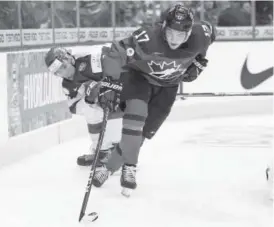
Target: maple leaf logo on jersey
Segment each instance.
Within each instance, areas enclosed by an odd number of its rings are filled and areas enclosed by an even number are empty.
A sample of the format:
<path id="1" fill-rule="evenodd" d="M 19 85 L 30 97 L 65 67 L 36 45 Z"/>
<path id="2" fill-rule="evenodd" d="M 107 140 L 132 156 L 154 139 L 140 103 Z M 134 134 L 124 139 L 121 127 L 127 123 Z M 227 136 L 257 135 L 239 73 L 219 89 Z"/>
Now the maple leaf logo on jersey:
<path id="1" fill-rule="evenodd" d="M 182 65 L 176 65 L 176 63 L 177 62 L 173 61 L 169 63 L 168 63 L 164 61 L 159 63 L 157 63 L 153 61 L 151 61 L 148 65 L 150 69 L 151 70 L 150 75 L 163 79 L 172 77 L 175 72 L 181 71 L 180 66 Z"/>

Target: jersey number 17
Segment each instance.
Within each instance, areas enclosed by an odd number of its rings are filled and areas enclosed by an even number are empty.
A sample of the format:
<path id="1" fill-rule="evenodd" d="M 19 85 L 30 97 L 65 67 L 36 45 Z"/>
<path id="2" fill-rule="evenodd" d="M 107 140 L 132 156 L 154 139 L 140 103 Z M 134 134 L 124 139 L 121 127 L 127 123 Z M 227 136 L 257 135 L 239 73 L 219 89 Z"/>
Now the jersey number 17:
<path id="1" fill-rule="evenodd" d="M 134 35 L 134 37 L 137 41 L 137 42 L 141 43 L 142 42 L 146 42 L 150 40 L 148 35 L 146 31 L 144 30 L 142 31 L 140 31 L 142 32 L 136 35 Z"/>

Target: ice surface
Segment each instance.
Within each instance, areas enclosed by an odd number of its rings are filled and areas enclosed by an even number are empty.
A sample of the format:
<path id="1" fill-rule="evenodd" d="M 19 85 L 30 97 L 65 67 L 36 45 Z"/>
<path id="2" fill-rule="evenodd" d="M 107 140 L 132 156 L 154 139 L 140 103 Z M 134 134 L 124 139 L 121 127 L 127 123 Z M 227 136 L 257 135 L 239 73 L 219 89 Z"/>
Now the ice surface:
<path id="1" fill-rule="evenodd" d="M 273 226 L 272 218 L 273 214 L 272 203 L 268 199 L 264 171 L 271 157 L 273 136 L 272 117 L 267 116 L 248 116 L 190 121 L 186 122 L 174 121 L 166 122 L 154 139 L 145 143 L 141 152 L 139 164 L 140 169 L 137 174 L 138 188 L 129 199 L 120 195 L 121 189 L 119 183 L 119 174 L 113 175 L 101 189 L 93 188 L 91 193 L 87 212 L 97 211 L 100 217 L 97 221 L 85 226 L 108 227 L 239 227 L 268 227 Z M 67 227 L 82 226 L 77 222 L 90 168 L 76 166 L 76 160 L 77 156 L 86 152 L 89 146 L 89 138 L 83 138 L 59 146 L 6 167 L 0 170 L 0 227 Z"/>

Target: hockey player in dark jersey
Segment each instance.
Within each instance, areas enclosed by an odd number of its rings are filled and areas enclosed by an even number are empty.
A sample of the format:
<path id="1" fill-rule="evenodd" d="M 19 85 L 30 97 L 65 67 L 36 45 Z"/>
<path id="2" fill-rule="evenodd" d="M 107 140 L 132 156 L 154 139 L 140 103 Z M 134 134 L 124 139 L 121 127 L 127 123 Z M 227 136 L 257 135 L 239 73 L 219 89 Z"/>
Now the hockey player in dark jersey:
<path id="1" fill-rule="evenodd" d="M 176 5 L 168 13 L 166 20 L 161 24 L 151 27 L 145 27 L 137 30 L 128 38 L 112 44 L 110 48 L 103 49 L 100 70 L 94 70 L 87 57 L 84 67 L 80 60 L 68 57 L 70 66 L 64 66 L 64 60 L 57 54 L 49 53 L 46 62 L 50 70 L 57 75 L 59 69 L 67 71 L 62 76 L 67 83 L 75 84 L 79 87 L 87 83 L 88 91 L 76 102 L 76 106 L 84 101 L 88 109 L 94 105 L 101 107 L 108 105 L 113 110 L 121 109 L 123 111 L 122 134 L 120 142 L 116 145 L 106 161 L 102 161 L 95 174 L 94 185 L 100 187 L 108 178 L 110 173 L 116 171 L 122 166 L 121 185 L 125 188 L 135 189 L 137 185 L 135 178 L 139 152 L 145 138 L 151 139 L 167 117 L 174 102 L 180 81 L 190 82 L 196 79 L 207 64 L 205 57 L 208 46 L 214 41 L 214 30 L 209 23 L 194 23 L 193 14 L 190 10 L 180 5 Z M 119 85 L 121 89 L 114 90 L 110 84 Z M 91 111 L 86 117 L 93 119 L 95 114 Z M 76 98 L 79 92 L 79 88 L 75 89 L 77 93 L 69 96 Z M 70 78 L 66 73 L 71 69 Z M 98 99 L 94 98 L 97 94 Z"/>
<path id="2" fill-rule="evenodd" d="M 95 173 L 97 186 L 101 186 L 106 180 L 110 172 L 116 171 L 122 164 L 121 186 L 127 189 L 135 189 L 137 186 L 135 178 L 139 152 L 143 142 L 144 138 L 152 138 L 169 114 L 177 93 L 178 85 L 181 81 L 188 82 L 194 81 L 207 65 L 206 53 L 209 46 L 215 39 L 215 35 L 213 27 L 208 22 L 194 23 L 193 14 L 191 10 L 186 8 L 179 4 L 173 7 L 169 10 L 166 18 L 163 23 L 152 27 L 143 27 L 134 32 L 130 37 L 120 41 L 119 44 L 127 53 L 127 62 L 123 68 L 127 70 L 121 74 L 121 80 L 125 85 L 122 92 L 125 96 L 126 109 L 123 118 L 123 123 L 122 136 L 121 140 L 112 153 L 107 163 Z M 128 194 L 126 189 L 123 193 Z"/>

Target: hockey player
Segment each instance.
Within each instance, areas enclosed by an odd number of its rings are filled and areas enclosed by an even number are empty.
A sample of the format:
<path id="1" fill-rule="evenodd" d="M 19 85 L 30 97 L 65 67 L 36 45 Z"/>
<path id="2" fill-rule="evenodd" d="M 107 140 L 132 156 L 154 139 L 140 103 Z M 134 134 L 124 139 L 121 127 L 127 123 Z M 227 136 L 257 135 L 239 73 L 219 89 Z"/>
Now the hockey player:
<path id="1" fill-rule="evenodd" d="M 130 55 L 134 55 L 134 43 L 132 47 L 124 44 L 130 42 L 137 42 L 143 49 L 147 48 L 151 44 L 156 51 L 152 53 L 151 59 L 153 59 L 153 55 L 164 57 L 164 52 L 160 53 L 161 47 L 165 48 L 170 45 L 169 49 L 176 49 L 176 45 L 172 47 L 173 43 L 170 31 L 171 29 L 170 24 L 172 20 L 172 15 L 171 11 L 179 8 L 180 7 L 185 8 L 179 4 L 171 9 L 165 11 L 163 19 L 157 27 L 153 28 L 142 28 L 134 32 L 133 36 L 128 39 L 122 40 L 120 43 L 127 52 L 128 58 L 132 60 Z M 195 61 L 192 65 L 188 68 L 186 73 L 181 72 L 181 75 L 185 75 L 178 78 L 178 81 L 174 81 L 175 85 L 176 83 L 181 80 L 185 82 L 190 82 L 196 79 L 198 74 L 203 70 L 203 65 L 198 62 L 203 60 L 205 65 L 207 60 L 203 58 L 205 55 L 207 46 L 204 43 L 205 47 L 201 54 L 197 54 Z M 196 41 L 197 44 L 197 36 L 203 42 L 207 41 L 208 38 L 212 43 L 215 39 L 215 31 L 213 27 L 208 23 L 204 21 L 194 26 L 194 30 L 191 41 L 189 43 L 194 46 Z M 77 160 L 78 165 L 91 165 L 94 157 L 94 153 L 79 156 Z M 154 28 L 159 34 L 159 39 L 157 44 L 153 43 L 148 36 L 148 32 L 150 32 L 152 36 L 153 30 Z M 184 43 L 179 36 L 177 41 L 182 48 L 174 52 L 175 56 L 179 54 L 176 54 L 186 48 L 182 45 Z M 170 66 L 167 66 L 165 62 L 163 62 L 163 67 L 167 70 L 173 70 L 177 69 L 172 66 L 175 62 L 171 62 Z M 152 63 L 149 67 L 149 70 L 155 68 L 160 68 L 161 64 Z M 150 137 L 146 131 L 154 131 L 145 126 L 144 135 L 146 137 Z M 130 67 L 134 70 L 139 71 L 142 66 L 139 65 Z M 175 26 L 179 27 L 181 25 L 175 23 L 172 27 Z M 144 68 L 148 68 L 148 64 L 144 63 Z M 191 28 L 186 35 L 190 35 Z M 137 64 L 143 64 L 140 60 Z M 181 64 L 179 71 L 183 69 Z M 157 70 L 156 72 L 150 73 L 151 74 L 157 74 Z M 200 31 L 201 36 L 197 35 Z M 105 156 L 102 150 L 102 156 Z M 171 50 L 169 54 L 173 54 Z M 176 33 L 177 30 L 172 31 Z M 166 35 L 162 33 L 167 33 L 167 37 Z M 155 119 L 149 118 L 153 121 Z M 188 42 L 184 45 L 187 46 Z M 186 40 L 189 37 L 185 37 Z M 158 84 L 155 81 L 154 84 Z M 196 64 L 198 66 L 193 66 Z M 180 33 L 177 34 L 182 34 L 182 32 Z M 166 40 L 169 39 L 170 41 Z"/>
<path id="2" fill-rule="evenodd" d="M 97 109 L 102 120 L 102 111 L 101 107 L 108 106 L 114 111 L 121 109 L 123 117 L 121 141 L 114 147 L 112 152 L 106 160 L 101 162 L 95 173 L 94 185 L 100 187 L 108 178 L 110 173 L 117 171 L 122 165 L 121 185 L 125 188 L 135 189 L 137 185 L 135 178 L 139 152 L 141 146 L 145 138 L 151 139 L 168 115 L 174 102 L 180 81 L 190 82 L 196 79 L 207 64 L 205 57 L 208 46 L 215 40 L 214 28 L 208 23 L 194 23 L 193 14 L 190 10 L 180 5 L 176 5 L 169 11 L 166 19 L 163 24 L 152 27 L 144 27 L 134 32 L 132 36 L 117 43 L 113 43 L 110 48 L 103 48 L 101 58 L 95 65 L 92 56 L 85 56 L 84 58 L 76 59 L 64 50 L 60 53 L 53 48 L 46 56 L 46 63 L 51 71 L 56 75 L 64 78 L 63 86 L 69 88 L 68 96 L 72 99 L 71 109 L 78 109 L 85 112 L 87 119 L 93 123 L 95 114 L 94 109 Z"/>
<path id="3" fill-rule="evenodd" d="M 130 37 L 120 41 L 119 44 L 127 51 L 127 61 L 123 68 L 127 70 L 121 74 L 121 79 L 126 82 L 123 88 L 123 92 L 126 96 L 125 103 L 126 109 L 123 117 L 122 136 L 120 141 L 111 154 L 106 163 L 96 170 L 95 178 L 96 186 L 100 186 L 107 180 L 110 173 L 116 171 L 122 164 L 122 172 L 120 180 L 122 187 L 126 189 L 134 189 L 137 187 L 136 180 L 136 168 L 139 153 L 144 137 L 149 139 L 153 137 L 164 121 L 169 114 L 177 93 L 178 85 L 181 81 L 188 82 L 194 81 L 207 65 L 206 53 L 209 46 L 215 39 L 215 33 L 213 28 L 208 22 L 194 23 L 193 14 L 191 10 L 179 4 L 170 9 L 163 23 L 152 27 L 143 27 L 134 32 Z M 125 190 L 123 195 L 128 195 Z"/>
<path id="4" fill-rule="evenodd" d="M 121 117 L 122 113 L 119 107 L 120 102 L 119 97 L 121 88 L 121 84 L 115 79 L 110 78 L 107 74 L 103 75 L 102 70 L 101 59 L 104 55 L 104 51 L 108 51 L 110 44 L 94 46 L 94 50 L 97 50 L 91 55 L 87 55 L 77 58 L 64 48 L 56 47 L 50 49 L 46 55 L 45 62 L 49 70 L 56 76 L 63 78 L 62 85 L 64 93 L 67 97 L 68 106 L 72 114 L 83 115 L 86 119 L 88 131 L 91 138 L 91 142 L 90 153 L 94 153 L 101 129 L 103 113 L 103 108 L 106 104 L 112 111 L 107 126 L 100 153 L 99 160 L 105 159 L 113 147 L 113 143 L 119 140 L 119 134 L 116 133 L 119 128 L 119 121 L 117 127 L 117 123 L 112 120 Z M 83 162 L 91 162 L 90 154 L 85 156 L 89 158 L 86 160 L 79 160 Z M 116 75 L 112 73 L 113 78 L 114 78 L 121 74 L 118 71 Z M 100 81 L 104 78 L 104 82 L 103 86 Z M 107 64 L 109 64 L 109 58 L 106 58 Z M 116 135 L 116 139 L 112 135 Z"/>

